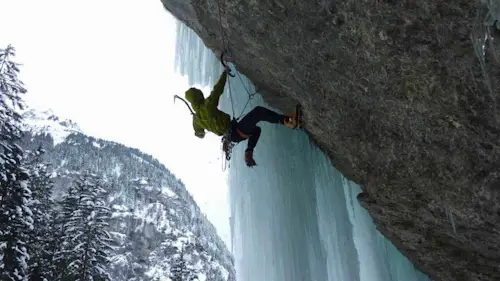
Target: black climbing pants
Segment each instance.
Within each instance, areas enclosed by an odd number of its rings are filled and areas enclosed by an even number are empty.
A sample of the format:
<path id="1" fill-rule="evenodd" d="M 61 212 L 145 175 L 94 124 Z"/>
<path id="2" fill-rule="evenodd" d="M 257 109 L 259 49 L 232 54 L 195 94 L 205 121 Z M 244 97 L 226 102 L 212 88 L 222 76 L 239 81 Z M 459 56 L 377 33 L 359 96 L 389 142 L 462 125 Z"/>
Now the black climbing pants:
<path id="1" fill-rule="evenodd" d="M 245 140 L 237 132 L 236 128 L 240 130 L 244 134 L 250 136 L 248 140 L 247 150 L 253 150 L 257 144 L 261 133 L 261 128 L 256 125 L 258 122 L 263 121 L 276 124 L 284 124 L 285 116 L 263 107 L 257 106 L 240 120 L 239 122 L 232 122 L 231 140 L 234 142 L 239 142 Z"/>

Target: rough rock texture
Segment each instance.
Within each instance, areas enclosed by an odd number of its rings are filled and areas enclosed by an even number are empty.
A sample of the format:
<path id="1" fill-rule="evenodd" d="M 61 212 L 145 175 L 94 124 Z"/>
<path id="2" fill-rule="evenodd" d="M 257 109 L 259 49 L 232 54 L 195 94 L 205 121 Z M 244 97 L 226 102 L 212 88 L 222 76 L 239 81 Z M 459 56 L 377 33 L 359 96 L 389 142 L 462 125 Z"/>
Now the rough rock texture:
<path id="1" fill-rule="evenodd" d="M 297 100 L 305 109 L 306 126 L 311 137 L 330 157 L 334 166 L 350 179 L 362 185 L 365 192 L 358 197 L 371 214 L 380 231 L 388 238 L 422 270 L 436 280 L 500 280 L 500 125 L 498 83 L 500 68 L 489 62 L 490 90 L 486 86 L 479 62 L 471 42 L 471 33 L 476 13 L 475 2 L 470 0 L 417 0 L 413 1 L 395 0 L 282 1 L 232 0 L 162 0 L 166 9 L 193 29 L 217 55 L 223 49 L 218 10 L 220 3 L 223 30 L 238 70 L 253 82 L 271 105 L 289 111 Z"/>

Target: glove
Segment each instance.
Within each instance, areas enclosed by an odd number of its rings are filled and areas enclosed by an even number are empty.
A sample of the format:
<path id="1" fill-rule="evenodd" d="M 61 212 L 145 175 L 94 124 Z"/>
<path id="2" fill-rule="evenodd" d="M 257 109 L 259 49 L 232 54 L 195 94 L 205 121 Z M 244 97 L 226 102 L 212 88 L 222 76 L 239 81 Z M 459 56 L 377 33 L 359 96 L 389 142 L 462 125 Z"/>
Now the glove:
<path id="1" fill-rule="evenodd" d="M 245 162 L 248 167 L 251 167 L 256 166 L 256 163 L 254 159 L 253 158 L 253 151 L 251 150 L 246 150 L 245 153 L 244 158 L 245 156 Z"/>

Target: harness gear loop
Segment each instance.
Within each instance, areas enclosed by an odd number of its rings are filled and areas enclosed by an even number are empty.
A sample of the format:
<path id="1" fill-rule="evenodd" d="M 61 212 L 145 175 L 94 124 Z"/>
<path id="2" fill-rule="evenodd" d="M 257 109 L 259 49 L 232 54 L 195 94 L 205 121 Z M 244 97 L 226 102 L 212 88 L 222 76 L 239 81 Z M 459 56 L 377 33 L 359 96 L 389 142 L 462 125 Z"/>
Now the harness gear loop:
<path id="1" fill-rule="evenodd" d="M 223 136 L 221 140 L 222 146 L 222 150 L 225 154 L 225 158 L 228 162 L 231 158 L 232 150 L 235 145 L 231 140 L 230 135 L 227 135 L 227 134 Z"/>
<path id="2" fill-rule="evenodd" d="M 235 118 L 232 119 L 234 120 L 232 120 L 228 130 L 226 132 L 222 137 L 221 141 L 222 145 L 222 149 L 225 154 L 225 158 L 228 162 L 231 158 L 232 150 L 235 145 L 236 144 L 232 142 L 231 138 L 232 130 L 235 121 L 236 122 L 237 122 Z"/>

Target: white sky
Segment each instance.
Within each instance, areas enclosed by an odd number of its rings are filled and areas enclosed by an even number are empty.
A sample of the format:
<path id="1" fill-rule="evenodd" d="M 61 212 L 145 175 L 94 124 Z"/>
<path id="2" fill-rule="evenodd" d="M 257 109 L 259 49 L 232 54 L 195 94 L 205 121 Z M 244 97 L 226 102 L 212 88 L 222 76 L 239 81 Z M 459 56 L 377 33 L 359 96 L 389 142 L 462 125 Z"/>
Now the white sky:
<path id="1" fill-rule="evenodd" d="M 210 133 L 203 140 L 195 137 L 189 112 L 181 101 L 173 102 L 174 94 L 184 96 L 184 92 L 189 86 L 186 79 L 174 71 L 175 36 L 175 18 L 163 8 L 160 0 L 88 0 L 84 1 L 64 0 L 0 0 L 0 46 L 13 45 L 17 50 L 16 62 L 23 64 L 20 76 L 29 92 L 24 98 L 30 106 L 52 109 L 56 115 L 73 120 L 89 135 L 122 143 L 139 149 L 154 156 L 183 181 L 209 219 L 213 222 L 224 241 L 230 246 L 229 213 L 226 178 L 221 166 L 220 138 Z M 201 89 L 207 94 L 210 89 Z"/>

